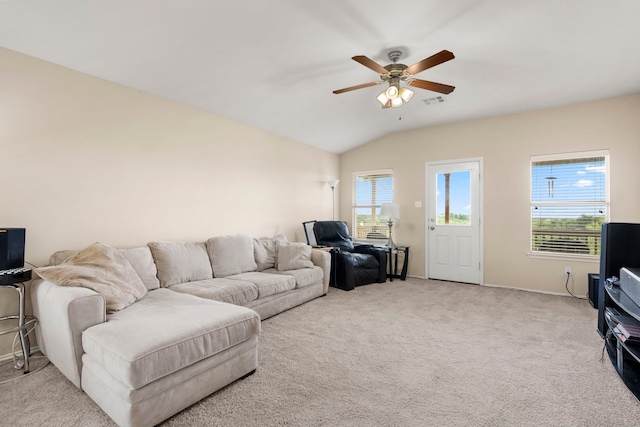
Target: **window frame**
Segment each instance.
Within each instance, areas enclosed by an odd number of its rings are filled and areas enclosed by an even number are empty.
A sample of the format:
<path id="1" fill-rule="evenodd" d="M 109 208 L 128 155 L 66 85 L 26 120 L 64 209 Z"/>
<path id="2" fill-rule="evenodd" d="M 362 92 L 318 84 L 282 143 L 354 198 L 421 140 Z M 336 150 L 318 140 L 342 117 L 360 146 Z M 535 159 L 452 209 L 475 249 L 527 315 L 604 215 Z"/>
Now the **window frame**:
<path id="1" fill-rule="evenodd" d="M 568 252 L 544 251 L 533 250 L 534 242 L 534 219 L 533 212 L 535 206 L 568 206 L 572 207 L 587 206 L 592 206 L 595 204 L 600 204 L 605 206 L 604 222 L 609 222 L 611 213 L 610 195 L 611 168 L 609 150 L 593 150 L 589 151 L 575 152 L 541 155 L 534 155 L 530 156 L 529 169 L 529 189 L 530 193 L 529 200 L 529 246 L 528 255 L 533 258 L 562 259 L 567 259 L 587 261 L 600 261 L 600 254 L 580 254 Z M 604 186 L 605 194 L 605 202 L 583 200 L 577 201 L 547 202 L 533 201 L 533 194 L 534 187 L 533 176 L 533 165 L 538 162 L 551 161 L 573 160 L 591 158 L 603 157 L 605 165 L 605 182 Z"/>
<path id="2" fill-rule="evenodd" d="M 368 209 L 376 208 L 378 212 L 382 203 L 393 203 L 393 196 L 395 192 L 395 180 L 393 175 L 393 169 L 387 168 L 385 169 L 381 169 L 361 171 L 356 171 L 352 173 L 352 195 L 351 232 L 353 241 L 358 242 L 374 244 L 386 244 L 388 240 L 388 236 L 383 239 L 376 239 L 358 238 L 357 209 L 370 208 Z M 391 200 L 369 205 L 358 205 L 356 202 L 356 184 L 358 177 L 365 176 L 368 175 L 390 175 L 392 180 L 391 185 Z"/>

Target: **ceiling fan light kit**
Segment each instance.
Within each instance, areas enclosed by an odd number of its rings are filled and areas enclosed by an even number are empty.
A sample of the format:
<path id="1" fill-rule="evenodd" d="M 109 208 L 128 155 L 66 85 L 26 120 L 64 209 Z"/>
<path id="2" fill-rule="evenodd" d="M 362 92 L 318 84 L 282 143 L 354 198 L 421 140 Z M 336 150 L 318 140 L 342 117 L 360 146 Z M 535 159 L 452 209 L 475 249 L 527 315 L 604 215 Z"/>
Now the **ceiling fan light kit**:
<path id="1" fill-rule="evenodd" d="M 446 94 L 452 93 L 455 87 L 439 83 L 418 79 L 411 78 L 416 74 L 427 69 L 451 60 L 455 57 L 451 52 L 444 50 L 409 67 L 403 64 L 397 63 L 403 52 L 394 50 L 388 53 L 388 58 L 392 63 L 383 67 L 367 57 L 362 55 L 352 57 L 352 59 L 380 74 L 380 81 L 372 82 L 349 87 L 333 91 L 334 95 L 350 91 L 369 87 L 387 82 L 390 86 L 376 97 L 382 108 L 399 107 L 405 103 L 410 101 L 413 96 L 414 92 L 406 87 L 401 87 L 399 83 L 404 82 L 410 86 Z"/>
<path id="2" fill-rule="evenodd" d="M 398 86 L 393 85 L 388 88 L 384 91 L 378 95 L 377 99 L 384 108 L 393 107 L 400 107 L 405 103 L 410 101 L 413 96 L 414 92 L 409 89 L 404 87 L 398 88 Z"/>

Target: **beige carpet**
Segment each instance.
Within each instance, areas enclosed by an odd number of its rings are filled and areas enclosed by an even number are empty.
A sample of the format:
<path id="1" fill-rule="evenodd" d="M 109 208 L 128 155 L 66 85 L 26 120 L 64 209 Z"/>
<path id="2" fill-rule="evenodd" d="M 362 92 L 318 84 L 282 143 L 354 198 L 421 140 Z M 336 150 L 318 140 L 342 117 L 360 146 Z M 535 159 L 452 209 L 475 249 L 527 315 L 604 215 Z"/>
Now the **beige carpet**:
<path id="1" fill-rule="evenodd" d="M 163 426 L 626 426 L 640 426 L 640 404 L 617 376 L 608 358 L 601 362 L 602 341 L 596 331 L 596 312 L 587 301 L 504 289 L 411 279 L 404 282 L 368 285 L 349 292 L 331 289 L 328 295 L 265 321 L 260 340 L 260 363 L 256 374 L 229 386 L 166 421 Z M 51 364 L 36 374 L 0 387 L 0 425 L 15 426 L 112 426 L 112 422 L 90 399 L 68 382 Z"/>

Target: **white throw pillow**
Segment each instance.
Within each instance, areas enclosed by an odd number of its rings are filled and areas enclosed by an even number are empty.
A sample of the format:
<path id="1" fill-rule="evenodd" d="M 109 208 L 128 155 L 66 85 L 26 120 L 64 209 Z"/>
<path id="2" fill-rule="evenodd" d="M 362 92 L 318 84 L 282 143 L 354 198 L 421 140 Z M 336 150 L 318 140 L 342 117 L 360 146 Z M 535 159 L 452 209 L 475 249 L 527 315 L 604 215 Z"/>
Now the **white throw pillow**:
<path id="1" fill-rule="evenodd" d="M 277 270 L 282 271 L 307 268 L 313 268 L 314 264 L 311 260 L 311 255 L 312 247 L 304 243 L 284 243 L 278 242 L 277 247 L 276 266 Z"/>
<path id="2" fill-rule="evenodd" d="M 207 248 L 214 276 L 222 278 L 228 276 L 245 272 L 256 271 L 257 267 L 254 256 L 254 248 L 252 236 L 241 234 L 235 235 L 230 235 L 218 236 L 211 238 L 207 241 Z"/>
<path id="3" fill-rule="evenodd" d="M 95 243 L 77 252 L 59 265 L 34 269 L 36 273 L 45 280 L 63 286 L 85 287 L 91 289 L 105 297 L 107 313 L 112 313 L 124 309 L 146 295 L 147 289 L 142 281 L 128 260 L 117 250 L 101 243 Z"/>
<path id="4" fill-rule="evenodd" d="M 277 247 L 277 242 L 287 243 L 286 236 L 281 234 L 273 238 L 253 239 L 255 261 L 257 265 L 257 271 L 261 271 L 275 267 Z"/>

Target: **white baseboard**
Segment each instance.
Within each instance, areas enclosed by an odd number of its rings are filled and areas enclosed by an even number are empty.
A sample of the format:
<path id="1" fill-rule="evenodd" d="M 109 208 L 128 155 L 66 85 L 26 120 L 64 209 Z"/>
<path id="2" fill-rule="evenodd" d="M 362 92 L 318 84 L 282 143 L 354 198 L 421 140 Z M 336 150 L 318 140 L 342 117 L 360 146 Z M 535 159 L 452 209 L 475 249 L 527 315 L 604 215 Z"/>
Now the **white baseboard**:
<path id="1" fill-rule="evenodd" d="M 498 288 L 503 288 L 507 289 L 518 290 L 527 292 L 543 294 L 558 296 L 562 296 L 571 297 L 570 293 L 562 292 L 557 292 L 540 290 L 525 288 L 512 287 L 508 286 L 491 284 L 485 284 L 481 285 L 484 286 Z M 588 295 L 577 295 L 575 296 L 581 299 L 588 299 Z"/>
<path id="2" fill-rule="evenodd" d="M 509 286 L 492 284 L 485 283 L 478 286 L 482 286 L 517 290 L 534 293 L 544 294 L 558 296 L 565 296 L 570 297 L 571 295 L 565 292 L 557 292 L 540 290 L 534 289 L 514 287 Z M 409 275 L 406 277 L 416 278 L 418 279 L 429 280 L 422 276 L 413 275 Z M 588 295 L 575 295 L 580 299 L 588 299 Z"/>

